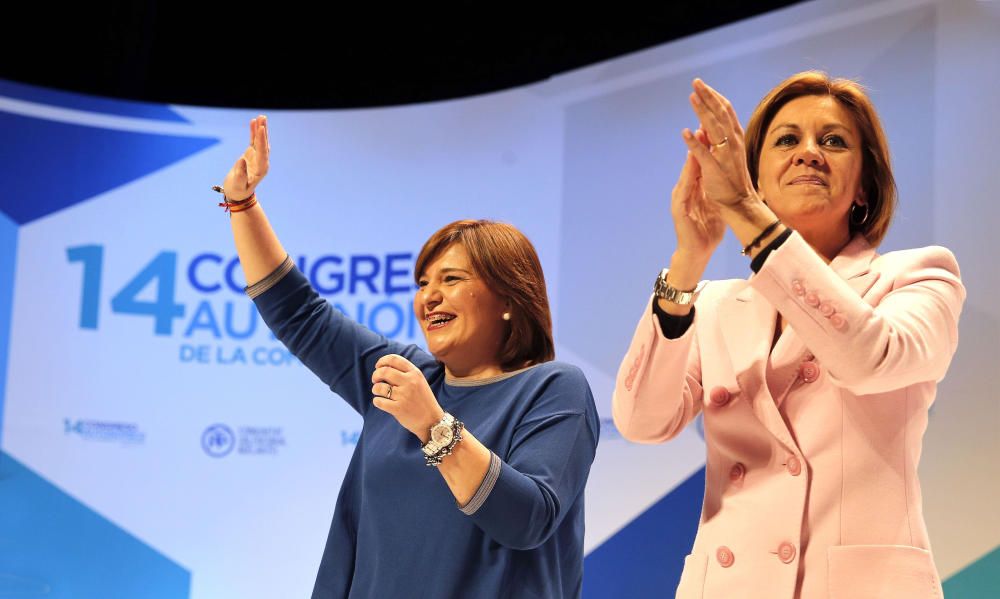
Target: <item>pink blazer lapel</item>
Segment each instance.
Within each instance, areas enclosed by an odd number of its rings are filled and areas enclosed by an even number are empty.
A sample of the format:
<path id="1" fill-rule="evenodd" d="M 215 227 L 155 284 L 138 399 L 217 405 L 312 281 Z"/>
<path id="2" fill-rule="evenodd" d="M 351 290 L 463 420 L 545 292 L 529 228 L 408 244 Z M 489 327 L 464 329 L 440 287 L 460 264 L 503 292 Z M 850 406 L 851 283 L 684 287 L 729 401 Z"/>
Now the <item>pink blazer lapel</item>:
<path id="1" fill-rule="evenodd" d="M 879 278 L 879 273 L 871 270 L 871 263 L 877 255 L 876 251 L 861 234 L 857 234 L 852 239 L 841 251 L 830 264 L 831 268 L 855 290 L 859 296 L 864 296 Z"/>
<path id="2" fill-rule="evenodd" d="M 719 324 L 740 390 L 752 405 L 754 413 L 765 427 L 780 441 L 790 449 L 797 447 L 768 388 L 766 377 L 766 369 L 776 322 L 776 310 L 768 301 L 751 287 L 747 286 L 739 292 L 721 301 L 719 307 Z M 878 279 L 879 273 L 871 270 L 871 263 L 877 254 L 863 236 L 857 234 L 832 262 L 831 267 L 839 275 L 862 297 Z M 782 335 L 793 335 L 784 350 L 803 354 L 806 348 L 789 327 Z"/>
<path id="3" fill-rule="evenodd" d="M 742 396 L 751 404 L 754 414 L 773 436 L 791 449 L 796 447 L 792 436 L 779 412 L 766 383 L 766 364 L 770 353 L 777 313 L 771 304 L 751 287 L 747 286 L 741 291 L 719 303 L 719 324 Z"/>

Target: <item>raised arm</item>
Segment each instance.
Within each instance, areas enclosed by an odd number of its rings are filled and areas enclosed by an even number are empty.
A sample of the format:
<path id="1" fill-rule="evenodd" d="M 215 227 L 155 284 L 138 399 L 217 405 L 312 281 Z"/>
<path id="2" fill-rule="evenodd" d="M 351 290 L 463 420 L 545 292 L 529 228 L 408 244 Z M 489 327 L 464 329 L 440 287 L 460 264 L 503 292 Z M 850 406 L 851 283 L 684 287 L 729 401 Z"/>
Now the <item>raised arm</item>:
<path id="1" fill-rule="evenodd" d="M 772 303 L 812 351 L 827 367 L 836 384 L 858 394 L 881 393 L 923 382 L 938 381 L 945 376 L 958 342 L 958 322 L 965 296 L 957 262 L 951 252 L 943 248 L 933 247 L 894 253 L 879 258 L 877 279 L 865 298 L 861 297 L 797 235 L 793 236 L 769 257 L 751 284 Z"/>
<path id="2" fill-rule="evenodd" d="M 260 281 L 275 270 L 284 260 L 286 253 L 272 228 L 260 203 L 248 209 L 231 213 L 231 225 L 237 251 L 246 280 L 251 285 Z M 266 116 L 258 116 L 250 121 L 250 145 L 235 163 L 225 178 L 223 185 L 226 201 L 242 201 L 254 194 L 257 186 L 268 172 L 269 164 L 269 143 Z"/>
<path id="3" fill-rule="evenodd" d="M 700 412 L 702 396 L 700 365 L 694 329 L 691 304 L 680 305 L 654 296 L 643 312 L 629 348 L 619 368 L 612 403 L 614 423 L 624 437 L 632 441 L 650 443 L 662 442 L 675 436 Z M 721 242 L 724 226 L 719 210 L 706 199 L 701 187 L 701 173 L 698 163 L 689 152 L 671 196 L 671 212 L 676 238 L 676 247 L 671 259 L 666 282 L 678 290 L 691 291 L 697 286 L 712 254 Z M 708 143 L 705 132 L 700 129 L 693 134 L 701 145 Z M 671 324 L 669 331 L 664 329 L 664 324 Z"/>
<path id="4" fill-rule="evenodd" d="M 434 361 L 416 346 L 405 346 L 375 333 L 346 317 L 321 297 L 292 263 L 273 230 L 260 203 L 251 203 L 247 210 L 239 206 L 231 212 L 231 225 L 238 254 L 248 285 L 248 292 L 265 322 L 279 340 L 320 379 L 364 417 L 371 405 L 368 378 L 378 359 L 387 354 L 403 354 L 420 367 L 430 367 Z M 267 117 L 259 116 L 250 121 L 250 144 L 227 174 L 223 186 L 227 202 L 242 202 L 250 198 L 269 169 L 269 149 Z"/>

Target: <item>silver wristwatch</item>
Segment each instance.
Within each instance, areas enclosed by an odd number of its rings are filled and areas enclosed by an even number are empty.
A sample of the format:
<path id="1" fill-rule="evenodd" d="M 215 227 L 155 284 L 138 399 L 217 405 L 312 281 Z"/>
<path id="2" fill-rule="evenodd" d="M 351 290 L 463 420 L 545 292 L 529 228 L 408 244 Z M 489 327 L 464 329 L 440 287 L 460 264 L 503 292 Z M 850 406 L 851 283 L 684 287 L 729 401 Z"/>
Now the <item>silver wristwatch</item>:
<path id="1" fill-rule="evenodd" d="M 422 446 L 422 450 L 425 456 L 433 456 L 451 444 L 455 438 L 456 430 L 456 419 L 449 413 L 445 412 L 441 420 L 430 429 L 430 437 L 427 443 Z"/>
<path id="2" fill-rule="evenodd" d="M 671 286 L 667 281 L 667 275 L 670 269 L 664 268 L 657 277 L 653 289 L 654 293 L 657 297 L 678 305 L 687 305 L 693 303 L 709 281 L 706 280 L 700 281 L 694 289 L 685 291 L 679 290 Z"/>

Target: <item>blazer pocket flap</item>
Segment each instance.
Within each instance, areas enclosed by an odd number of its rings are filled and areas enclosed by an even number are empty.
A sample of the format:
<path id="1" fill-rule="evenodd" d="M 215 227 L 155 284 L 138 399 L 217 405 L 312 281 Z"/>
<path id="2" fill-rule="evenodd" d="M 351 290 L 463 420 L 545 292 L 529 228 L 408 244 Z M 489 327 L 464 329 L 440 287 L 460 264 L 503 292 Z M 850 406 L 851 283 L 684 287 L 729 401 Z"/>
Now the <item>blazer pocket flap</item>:
<path id="1" fill-rule="evenodd" d="M 930 552 L 916 547 L 899 545 L 851 545 L 830 547 L 828 551 L 828 582 L 830 599 L 929 599 L 942 597 L 941 584 Z"/>

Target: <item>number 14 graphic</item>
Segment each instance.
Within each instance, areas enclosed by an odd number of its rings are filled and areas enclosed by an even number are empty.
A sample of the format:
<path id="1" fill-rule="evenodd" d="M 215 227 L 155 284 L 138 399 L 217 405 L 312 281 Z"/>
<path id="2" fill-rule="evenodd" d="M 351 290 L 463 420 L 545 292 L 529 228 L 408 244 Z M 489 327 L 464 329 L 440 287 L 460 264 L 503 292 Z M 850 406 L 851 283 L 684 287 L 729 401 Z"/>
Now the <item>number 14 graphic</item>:
<path id="1" fill-rule="evenodd" d="M 154 332 L 158 335 L 171 335 L 174 318 L 184 317 L 184 305 L 174 303 L 177 256 L 175 252 L 164 251 L 160 253 L 120 290 L 111 300 L 112 313 L 152 316 L 155 324 Z M 79 326 L 88 329 L 98 329 L 98 321 L 103 261 L 103 245 L 86 245 L 66 249 L 69 262 L 83 262 L 83 278 Z M 139 300 L 138 295 L 152 282 L 156 283 L 156 301 Z"/>

